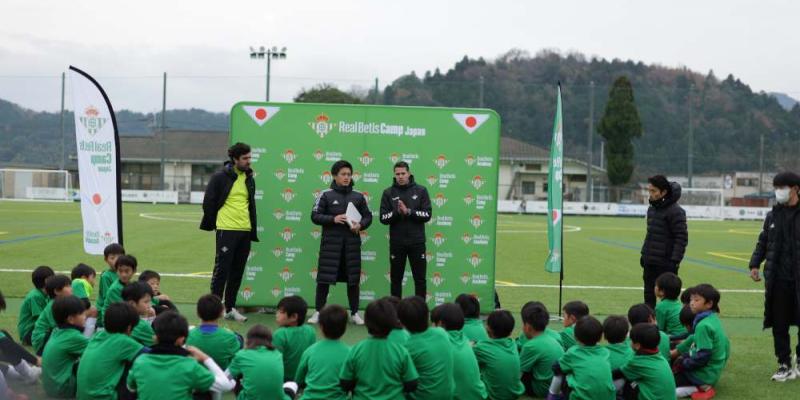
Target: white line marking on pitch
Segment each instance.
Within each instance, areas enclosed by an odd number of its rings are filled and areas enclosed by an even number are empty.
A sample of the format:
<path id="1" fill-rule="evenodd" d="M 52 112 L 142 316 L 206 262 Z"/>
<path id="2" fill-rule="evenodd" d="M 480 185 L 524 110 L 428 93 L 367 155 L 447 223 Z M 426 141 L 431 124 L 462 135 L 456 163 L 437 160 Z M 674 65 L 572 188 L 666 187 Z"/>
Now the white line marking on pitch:
<path id="1" fill-rule="evenodd" d="M 198 278 L 207 279 L 211 277 L 211 272 L 206 273 L 204 272 L 197 273 L 191 273 L 187 274 L 179 273 L 159 273 L 159 275 L 169 277 L 194 278 Z M 31 273 L 33 270 L 19 269 L 0 269 L 0 273 L 2 272 L 19 273 Z M 55 271 L 56 273 L 69 274 L 72 272 L 70 271 Z"/>
<path id="2" fill-rule="evenodd" d="M 618 286 L 602 286 L 590 285 L 586 286 L 578 285 L 563 285 L 562 287 L 566 289 L 606 290 L 635 290 L 639 291 L 643 290 L 642 287 Z M 498 287 L 504 287 L 508 288 L 512 287 L 519 288 L 534 288 L 559 289 L 559 285 L 533 284 L 520 284 L 511 282 L 501 281 L 497 280 L 495 285 Z M 760 289 L 717 289 L 721 292 L 726 293 L 764 293 L 764 290 Z"/>

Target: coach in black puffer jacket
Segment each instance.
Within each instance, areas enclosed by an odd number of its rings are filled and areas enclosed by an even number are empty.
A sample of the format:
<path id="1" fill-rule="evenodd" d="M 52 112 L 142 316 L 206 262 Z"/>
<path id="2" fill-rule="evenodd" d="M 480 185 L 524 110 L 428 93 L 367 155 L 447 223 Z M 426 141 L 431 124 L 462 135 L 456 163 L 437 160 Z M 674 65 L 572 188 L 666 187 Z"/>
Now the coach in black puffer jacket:
<path id="1" fill-rule="evenodd" d="M 313 207 L 311 217 L 313 223 L 323 226 L 318 263 L 316 307 L 317 312 L 323 308 L 326 302 L 329 286 L 338 282 L 346 282 L 348 286 L 348 294 L 351 312 L 354 316 L 358 309 L 358 297 L 361 272 L 361 239 L 359 231 L 368 229 L 372 221 L 372 215 L 364 195 L 353 189 L 351 164 L 346 161 L 337 161 L 331 169 L 334 179 L 330 188 L 322 193 Z M 343 219 L 336 221 L 347 211 L 348 203 L 352 203 L 361 215 L 360 227 L 352 228 Z"/>
<path id="2" fill-rule="evenodd" d="M 688 232 L 685 212 L 677 203 L 681 195 L 681 186 L 675 182 L 668 182 L 665 176 L 658 175 L 649 178 L 650 206 L 647 212 L 647 233 L 642 247 L 640 263 L 643 268 L 644 292 L 645 303 L 654 308 L 656 300 L 654 292 L 655 281 L 661 273 L 669 272 L 677 274 L 688 243 Z"/>
<path id="3" fill-rule="evenodd" d="M 798 193 L 800 189 L 800 176 L 791 172 L 781 172 L 774 177 L 773 182 L 777 203 L 767 215 L 749 264 L 751 278 L 755 281 L 761 281 L 759 273 L 760 264 L 765 261 L 763 273 L 765 280 L 765 296 L 763 329 L 772 328 L 774 349 L 779 365 L 778 372 L 773 376 L 773 380 L 784 382 L 791 374 L 791 361 L 792 355 L 790 327 L 800 322 L 800 268 L 797 250 L 800 243 L 800 200 Z"/>

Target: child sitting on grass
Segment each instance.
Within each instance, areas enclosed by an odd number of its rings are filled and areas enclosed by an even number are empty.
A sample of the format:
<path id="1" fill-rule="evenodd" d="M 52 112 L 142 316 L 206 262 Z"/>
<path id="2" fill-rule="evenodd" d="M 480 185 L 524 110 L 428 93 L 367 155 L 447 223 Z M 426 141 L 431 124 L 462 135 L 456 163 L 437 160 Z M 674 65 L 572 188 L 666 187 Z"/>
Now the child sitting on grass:
<path id="1" fill-rule="evenodd" d="M 207 294 L 200 297 L 197 303 L 197 314 L 201 321 L 200 325 L 190 330 L 187 340 L 187 344 L 198 348 L 210 356 L 222 369 L 226 369 L 237 352 L 242 349 L 242 340 L 240 336 L 229 329 L 219 326 L 220 320 L 224 317 L 225 309 L 221 299 L 217 295 Z"/>
<path id="2" fill-rule="evenodd" d="M 46 279 L 54 275 L 54 271 L 49 266 L 39 266 L 32 272 L 31 279 L 34 287 L 27 293 L 20 307 L 17 328 L 20 340 L 25 345 L 31 345 L 31 336 L 36 322 L 47 305 L 49 298 L 45 289 L 45 283 Z"/>
<path id="3" fill-rule="evenodd" d="M 276 321 L 279 326 L 274 335 L 273 344 L 283 355 L 284 369 L 284 381 L 294 381 L 298 365 L 304 351 L 316 342 L 316 333 L 313 327 L 305 323 L 308 307 L 306 302 L 301 296 L 288 296 L 281 299 L 277 306 Z"/>

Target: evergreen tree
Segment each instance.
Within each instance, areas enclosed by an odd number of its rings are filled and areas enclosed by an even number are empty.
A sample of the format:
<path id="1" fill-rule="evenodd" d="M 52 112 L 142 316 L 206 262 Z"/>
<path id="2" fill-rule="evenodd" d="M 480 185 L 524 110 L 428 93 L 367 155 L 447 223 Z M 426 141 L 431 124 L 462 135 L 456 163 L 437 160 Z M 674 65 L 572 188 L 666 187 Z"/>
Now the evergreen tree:
<path id="1" fill-rule="evenodd" d="M 619 201 L 619 187 L 629 182 L 634 170 L 634 150 L 633 139 L 642 136 L 642 126 L 634 99 L 632 85 L 626 76 L 620 76 L 615 81 L 610 91 L 604 114 L 598 125 L 598 133 L 606 140 L 605 153 L 607 164 L 607 173 L 610 184 L 615 187 L 616 197 L 613 201 Z"/>

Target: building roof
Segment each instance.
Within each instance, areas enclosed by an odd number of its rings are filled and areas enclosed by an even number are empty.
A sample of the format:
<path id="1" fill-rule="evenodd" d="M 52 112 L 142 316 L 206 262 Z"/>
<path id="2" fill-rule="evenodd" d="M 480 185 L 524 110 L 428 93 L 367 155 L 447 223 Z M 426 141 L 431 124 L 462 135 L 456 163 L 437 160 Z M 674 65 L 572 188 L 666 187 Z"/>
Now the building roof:
<path id="1" fill-rule="evenodd" d="M 164 154 L 167 161 L 174 161 L 212 163 L 220 163 L 227 159 L 226 150 L 229 146 L 229 136 L 227 131 L 202 131 L 166 130 L 164 138 Z M 145 136 L 120 136 L 121 160 L 126 161 L 160 161 L 161 155 L 161 133 L 156 131 L 153 135 Z"/>
<path id="2" fill-rule="evenodd" d="M 509 137 L 501 136 L 500 153 L 500 160 L 549 160 L 549 151 L 540 147 Z"/>

